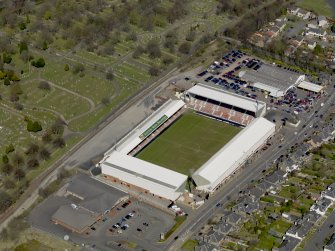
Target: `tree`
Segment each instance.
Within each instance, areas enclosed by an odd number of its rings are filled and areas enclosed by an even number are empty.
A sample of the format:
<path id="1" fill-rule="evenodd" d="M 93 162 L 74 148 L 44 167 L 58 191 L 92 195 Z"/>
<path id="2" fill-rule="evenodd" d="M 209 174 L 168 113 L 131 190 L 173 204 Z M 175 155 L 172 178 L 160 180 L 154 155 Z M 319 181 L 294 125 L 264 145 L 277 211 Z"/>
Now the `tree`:
<path id="1" fill-rule="evenodd" d="M 179 52 L 185 54 L 189 54 L 191 48 L 191 44 L 189 42 L 185 42 L 181 44 L 178 50 Z"/>
<path id="2" fill-rule="evenodd" d="M 30 159 L 27 161 L 27 168 L 29 169 L 33 169 L 39 166 L 39 162 L 37 158 L 34 157 Z"/>
<path id="3" fill-rule="evenodd" d="M 168 55 L 165 55 L 162 60 L 162 61 L 164 65 L 168 65 L 172 63 L 173 63 L 174 60 L 172 56 Z"/>
<path id="4" fill-rule="evenodd" d="M 25 171 L 21 168 L 17 168 L 16 170 L 15 168 L 14 175 L 14 176 L 18 181 L 23 179 L 23 177 L 24 179 L 26 174 Z"/>
<path id="5" fill-rule="evenodd" d="M 23 51 L 28 51 L 28 46 L 26 42 L 25 41 L 21 41 L 19 44 L 19 51 L 20 55 Z"/>
<path id="6" fill-rule="evenodd" d="M 114 79 L 114 74 L 112 69 L 108 69 L 107 73 L 106 74 L 106 79 L 110 81 Z"/>
<path id="7" fill-rule="evenodd" d="M 12 60 L 12 57 L 8 54 L 4 53 L 3 56 L 3 63 L 8 64 L 10 64 Z"/>
<path id="8" fill-rule="evenodd" d="M 26 155 L 31 155 L 36 154 L 39 150 L 40 146 L 35 143 L 30 143 L 30 145 L 29 145 L 27 150 L 25 152 Z"/>
<path id="9" fill-rule="evenodd" d="M 43 134 L 42 137 L 42 141 L 46 143 L 50 143 L 52 140 L 52 136 L 50 132 L 47 132 Z"/>
<path id="10" fill-rule="evenodd" d="M 140 57 L 144 52 L 145 51 L 143 47 L 141 46 L 137 46 L 134 51 L 132 55 L 132 57 L 136 59 Z"/>
<path id="11" fill-rule="evenodd" d="M 8 190 L 8 189 L 12 189 L 15 188 L 15 183 L 9 178 L 8 178 L 3 182 L 4 188 Z"/>
<path id="12" fill-rule="evenodd" d="M 109 97 L 105 97 L 101 99 L 101 103 L 106 106 L 108 106 L 110 103 Z"/>
<path id="13" fill-rule="evenodd" d="M 7 156 L 6 154 L 2 156 L 2 160 L 3 164 L 7 164 L 9 161 L 8 154 Z"/>
<path id="14" fill-rule="evenodd" d="M 43 68 L 45 66 L 45 62 L 43 58 L 39 58 L 39 59 L 35 60 L 34 59 L 31 63 L 31 65 L 37 68 Z"/>
<path id="15" fill-rule="evenodd" d="M 64 69 L 65 71 L 69 71 L 69 65 L 67 64 L 65 64 Z"/>
<path id="16" fill-rule="evenodd" d="M 149 74 L 152 76 L 158 76 L 159 75 L 159 71 L 158 67 L 154 66 L 151 66 L 149 69 Z"/>
<path id="17" fill-rule="evenodd" d="M 5 150 L 5 153 L 8 154 L 15 151 L 15 149 L 13 145 L 14 144 L 11 144 L 7 146 Z"/>
<path id="18" fill-rule="evenodd" d="M 4 85 L 9 86 L 10 84 L 10 80 L 7 78 L 5 78 L 4 81 Z"/>
<path id="19" fill-rule="evenodd" d="M 53 142 L 54 147 L 62 148 L 65 147 L 66 144 L 64 139 L 61 137 L 57 137 L 59 138 L 56 138 Z"/>
<path id="20" fill-rule="evenodd" d="M 147 44 L 146 47 L 146 51 L 149 55 L 149 57 L 153 58 L 157 58 L 161 57 L 161 52 L 158 41 L 154 40 L 150 40 Z"/>
<path id="21" fill-rule="evenodd" d="M 17 153 L 15 153 L 12 157 L 12 162 L 16 167 L 20 167 L 23 163 L 24 165 L 24 160 L 22 156 Z"/>
<path id="22" fill-rule="evenodd" d="M 73 73 L 76 74 L 80 73 L 85 71 L 85 69 L 84 65 L 79 63 L 80 64 L 76 64 L 73 69 Z"/>
<path id="23" fill-rule="evenodd" d="M 52 89 L 51 88 L 50 84 L 46 81 L 41 81 L 38 86 L 39 89 L 48 91 Z"/>
<path id="24" fill-rule="evenodd" d="M 315 53 L 313 54 L 320 54 L 322 52 L 322 48 L 318 43 L 315 47 L 313 52 Z"/>
<path id="25" fill-rule="evenodd" d="M 7 164 L 2 165 L 1 169 L 2 173 L 6 174 L 7 175 L 11 174 L 14 168 L 10 163 L 5 163 Z"/>
<path id="26" fill-rule="evenodd" d="M 51 154 L 50 153 L 46 148 L 44 148 L 40 150 L 39 155 L 41 160 L 46 160 L 50 159 Z"/>
<path id="27" fill-rule="evenodd" d="M 56 135 L 59 135 L 63 133 L 65 122 L 60 118 L 59 118 L 52 124 L 51 128 L 51 132 Z"/>
<path id="28" fill-rule="evenodd" d="M 13 201 L 13 200 L 10 195 L 6 192 L 4 191 L 0 191 L 0 213 L 2 213 L 12 205 Z"/>
<path id="29" fill-rule="evenodd" d="M 22 104 L 17 102 L 16 104 L 15 102 L 14 108 L 17 110 L 22 111 L 24 107 Z"/>
<path id="30" fill-rule="evenodd" d="M 27 123 L 27 131 L 30 132 L 36 132 L 34 133 L 41 131 L 42 131 L 42 127 L 40 123 L 38 121 L 34 121 L 34 122 L 30 120 L 28 120 Z"/>
<path id="31" fill-rule="evenodd" d="M 187 34 L 185 38 L 187 41 L 191 41 L 191 42 L 195 40 L 196 34 L 197 33 L 193 30 L 190 30 Z"/>

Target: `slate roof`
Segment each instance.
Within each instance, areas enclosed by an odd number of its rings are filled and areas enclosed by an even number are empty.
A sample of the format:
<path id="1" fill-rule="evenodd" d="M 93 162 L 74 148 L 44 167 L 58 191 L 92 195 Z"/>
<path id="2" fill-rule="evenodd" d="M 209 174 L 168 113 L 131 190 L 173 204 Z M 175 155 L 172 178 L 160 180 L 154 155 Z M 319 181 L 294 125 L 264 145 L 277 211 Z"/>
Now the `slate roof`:
<path id="1" fill-rule="evenodd" d="M 265 180 L 264 180 L 258 184 L 257 187 L 258 187 L 264 191 L 268 191 L 274 188 L 273 184 L 272 184 L 269 182 Z"/>
<path id="2" fill-rule="evenodd" d="M 286 173 L 285 172 L 281 170 L 278 170 L 274 172 L 270 175 L 265 178 L 265 180 L 273 184 L 276 184 L 285 179 L 284 175 L 286 175 Z"/>
<path id="3" fill-rule="evenodd" d="M 242 216 L 234 212 L 233 212 L 226 217 L 228 223 L 232 224 L 233 225 L 237 224 L 241 220 Z"/>

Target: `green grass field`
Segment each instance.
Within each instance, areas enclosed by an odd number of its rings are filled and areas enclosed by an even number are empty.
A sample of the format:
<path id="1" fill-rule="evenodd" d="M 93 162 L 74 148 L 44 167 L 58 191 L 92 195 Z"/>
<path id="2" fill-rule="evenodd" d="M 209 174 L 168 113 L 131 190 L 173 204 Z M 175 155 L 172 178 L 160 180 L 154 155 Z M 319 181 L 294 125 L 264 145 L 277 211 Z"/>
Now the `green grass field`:
<path id="1" fill-rule="evenodd" d="M 298 6 L 305 9 L 314 11 L 315 12 L 320 15 L 324 15 L 330 17 L 334 17 L 335 15 L 331 7 L 328 3 L 327 0 L 301 0 L 298 2 Z"/>
<path id="2" fill-rule="evenodd" d="M 224 145 L 234 137 L 241 129 L 234 126 L 195 114 L 196 113 L 188 112 L 181 116 L 169 129 L 165 131 L 156 139 L 144 149 L 136 156 L 141 159 L 176 171 L 188 175 L 190 175 L 203 164 Z"/>

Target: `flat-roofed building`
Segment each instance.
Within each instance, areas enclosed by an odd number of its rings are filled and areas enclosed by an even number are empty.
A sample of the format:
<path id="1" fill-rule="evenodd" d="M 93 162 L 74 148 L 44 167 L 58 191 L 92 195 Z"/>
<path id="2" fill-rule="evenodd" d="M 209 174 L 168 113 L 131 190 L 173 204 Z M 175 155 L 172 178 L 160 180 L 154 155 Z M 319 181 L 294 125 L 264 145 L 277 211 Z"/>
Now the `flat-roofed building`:
<path id="1" fill-rule="evenodd" d="M 305 79 L 305 75 L 291 71 L 283 69 L 277 66 L 273 65 L 264 64 L 257 70 L 253 70 L 242 71 L 239 73 L 239 77 L 247 82 L 256 88 L 260 89 L 269 93 L 270 96 L 277 98 L 284 96 L 287 91 L 291 88 L 298 85 L 302 81 Z"/>

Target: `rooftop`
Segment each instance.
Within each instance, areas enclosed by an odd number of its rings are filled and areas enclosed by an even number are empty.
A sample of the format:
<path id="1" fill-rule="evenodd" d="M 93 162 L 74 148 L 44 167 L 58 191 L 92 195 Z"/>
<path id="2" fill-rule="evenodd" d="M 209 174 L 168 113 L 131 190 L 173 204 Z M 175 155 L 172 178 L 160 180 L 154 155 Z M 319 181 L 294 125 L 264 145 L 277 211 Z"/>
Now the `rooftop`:
<path id="1" fill-rule="evenodd" d="M 224 90 L 214 87 L 201 84 L 197 84 L 188 90 L 187 92 L 192 94 L 201 96 L 220 102 L 229 104 L 242 109 L 250 111 L 255 112 L 264 108 L 265 104 L 262 102 L 256 102 L 255 100 L 243 96 L 230 93 L 224 91 Z"/>
<path id="2" fill-rule="evenodd" d="M 280 91 L 285 92 L 291 87 L 295 85 L 304 78 L 304 75 L 298 73 L 283 69 L 274 65 L 264 64 L 257 70 L 248 70 L 241 73 L 240 77 L 245 80 L 250 82 L 263 84 L 279 90 Z"/>

